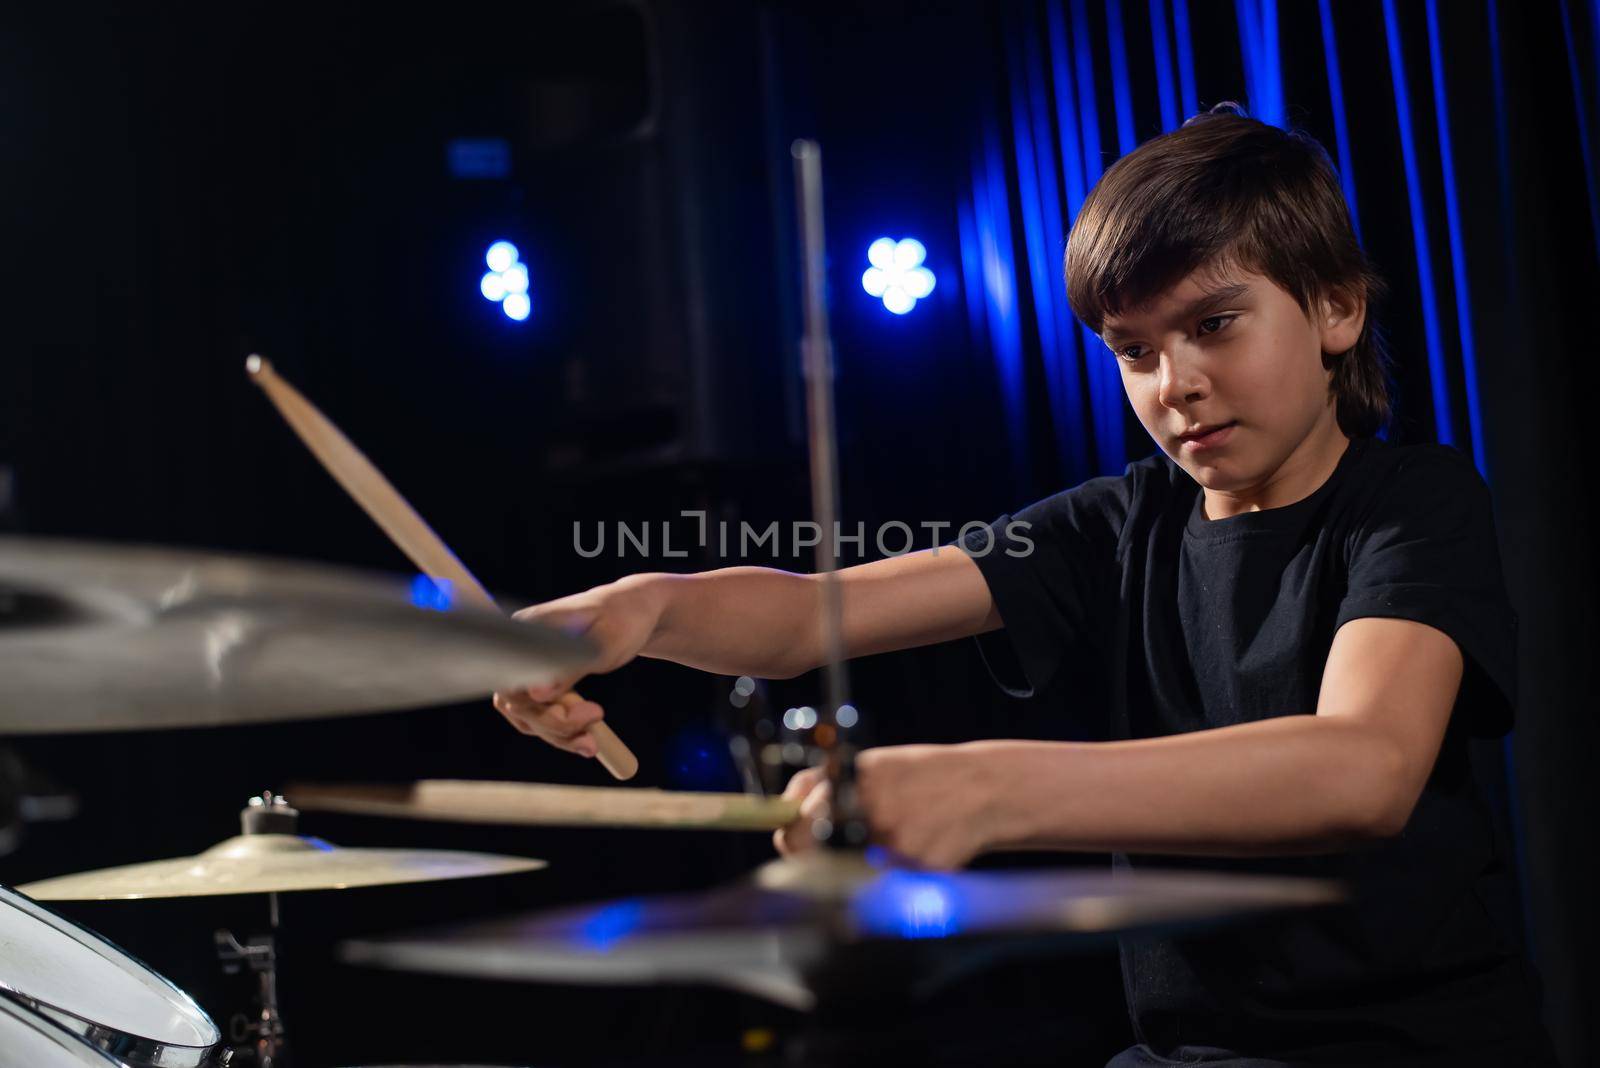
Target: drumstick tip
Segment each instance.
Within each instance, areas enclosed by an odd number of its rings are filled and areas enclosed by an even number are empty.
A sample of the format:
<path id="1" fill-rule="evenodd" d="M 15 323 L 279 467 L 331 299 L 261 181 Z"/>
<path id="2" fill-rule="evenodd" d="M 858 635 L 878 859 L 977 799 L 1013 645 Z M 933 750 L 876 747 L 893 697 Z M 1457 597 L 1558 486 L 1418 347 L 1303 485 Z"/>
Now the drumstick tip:
<path id="1" fill-rule="evenodd" d="M 246 364 L 247 373 L 253 377 L 259 377 L 262 373 L 271 369 L 270 363 L 258 354 L 252 354 L 247 357 Z"/>

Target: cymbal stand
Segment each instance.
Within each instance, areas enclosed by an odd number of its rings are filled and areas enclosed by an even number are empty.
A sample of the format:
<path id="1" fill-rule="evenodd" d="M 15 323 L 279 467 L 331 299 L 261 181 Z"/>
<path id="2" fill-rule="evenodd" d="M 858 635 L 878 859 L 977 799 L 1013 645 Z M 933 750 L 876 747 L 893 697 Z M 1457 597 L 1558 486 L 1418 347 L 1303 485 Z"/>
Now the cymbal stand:
<path id="1" fill-rule="evenodd" d="M 822 576 L 822 632 L 826 674 L 826 701 L 814 738 L 825 754 L 832 793 L 830 818 L 817 821 L 813 831 L 828 846 L 856 849 L 866 846 L 868 829 L 857 798 L 853 747 L 845 737 L 857 714 L 848 704 L 848 684 L 842 634 L 842 595 L 836 575 L 838 542 L 838 487 L 837 444 L 832 394 L 834 373 L 827 304 L 820 145 L 801 138 L 792 143 L 801 236 L 804 300 L 804 333 L 801 344 L 804 367 L 813 516 L 822 533 L 816 548 L 816 572 Z"/>
<path id="2" fill-rule="evenodd" d="M 254 1057 L 252 1068 L 290 1068 L 285 1027 L 279 1006 L 277 983 L 277 943 L 281 925 L 278 893 L 268 893 L 269 918 L 268 934 L 251 936 L 241 943 L 230 930 L 217 930 L 214 935 L 217 952 L 226 974 L 235 974 L 247 967 L 256 976 L 258 1011 L 254 1019 L 242 1012 L 230 1019 L 230 1040 L 240 1044 L 229 1063 L 234 1068 L 242 1063 L 238 1058 L 241 1054 Z M 251 799 L 241 814 L 243 834 L 295 833 L 298 813 L 284 798 L 269 791 Z"/>

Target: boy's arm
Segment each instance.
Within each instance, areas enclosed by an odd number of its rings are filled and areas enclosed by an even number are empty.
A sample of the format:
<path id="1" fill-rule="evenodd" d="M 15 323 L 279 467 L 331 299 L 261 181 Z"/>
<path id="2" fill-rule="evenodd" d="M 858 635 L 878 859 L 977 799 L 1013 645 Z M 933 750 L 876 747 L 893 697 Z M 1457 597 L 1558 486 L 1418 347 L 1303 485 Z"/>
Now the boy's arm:
<path id="1" fill-rule="evenodd" d="M 737 567 L 691 575 L 652 575 L 639 578 L 662 599 L 656 627 L 639 653 L 722 674 L 777 678 L 792 677 L 822 664 L 822 587 L 820 577 L 754 567 Z M 931 644 L 992 630 L 1001 624 L 987 585 L 971 558 L 957 547 L 947 546 L 839 569 L 844 655 L 849 658 Z"/>
<path id="2" fill-rule="evenodd" d="M 819 578 L 764 568 L 736 567 L 692 575 L 642 574 L 520 611 L 515 617 L 586 635 L 596 648 L 592 660 L 545 686 L 494 694 L 494 706 L 518 729 L 573 752 L 594 756 L 591 726 L 604 715 L 601 707 L 570 690 L 583 675 L 611 671 L 642 654 L 724 674 L 786 679 L 822 664 L 822 588 Z M 942 641 L 998 628 L 1000 621 L 986 582 L 971 558 L 957 547 L 948 546 L 840 570 L 845 656 L 858 656 Z"/>
<path id="3" fill-rule="evenodd" d="M 1161 738 L 1105 743 L 978 742 L 955 746 L 914 746 L 867 751 L 858 758 L 863 803 L 889 848 L 932 867 L 957 867 L 985 849 L 1024 848 L 1235 856 L 1328 852 L 1402 831 L 1436 759 L 1462 677 L 1463 657 L 1452 639 L 1432 627 L 1406 620 L 1362 618 L 1341 626 L 1332 644 L 1315 715 L 1293 715 Z M 792 847 L 804 840 L 790 833 L 779 844 Z M 814 774 L 793 791 L 802 794 L 816 781 Z"/>

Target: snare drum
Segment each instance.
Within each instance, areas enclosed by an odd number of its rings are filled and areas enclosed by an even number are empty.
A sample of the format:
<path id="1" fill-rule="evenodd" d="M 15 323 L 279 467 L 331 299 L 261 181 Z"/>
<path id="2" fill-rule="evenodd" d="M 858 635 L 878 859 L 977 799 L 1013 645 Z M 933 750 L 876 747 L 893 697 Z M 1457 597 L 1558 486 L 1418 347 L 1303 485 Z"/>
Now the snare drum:
<path id="1" fill-rule="evenodd" d="M 24 896 L 0 886 L 0 988 L 25 1010 L 31 1010 L 106 1057 L 105 1062 L 62 1060 L 62 1064 L 123 1062 L 135 1068 L 208 1068 L 219 1060 L 221 1035 L 212 1021 L 187 995 L 147 967 L 103 939 L 62 919 Z M 5 1027 L 23 1032 L 9 1011 Z M 53 1034 L 35 1029 L 40 1036 L 30 1041 L 49 1042 Z"/>
<path id="2" fill-rule="evenodd" d="M 122 1063 L 101 1052 L 42 1016 L 31 1011 L 7 997 L 0 994 L 0 1068 L 122 1068 Z"/>

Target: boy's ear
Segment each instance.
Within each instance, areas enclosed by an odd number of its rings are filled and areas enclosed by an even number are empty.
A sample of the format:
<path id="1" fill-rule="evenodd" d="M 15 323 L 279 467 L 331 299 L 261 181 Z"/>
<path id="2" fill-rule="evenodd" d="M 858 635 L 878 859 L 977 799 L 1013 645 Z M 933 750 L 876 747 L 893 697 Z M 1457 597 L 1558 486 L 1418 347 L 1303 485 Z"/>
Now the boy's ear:
<path id="1" fill-rule="evenodd" d="M 1365 320 L 1367 306 L 1366 293 L 1360 289 L 1333 288 L 1329 290 L 1318 303 L 1320 317 L 1318 323 L 1322 352 L 1328 356 L 1338 356 L 1352 349 L 1361 335 Z"/>

